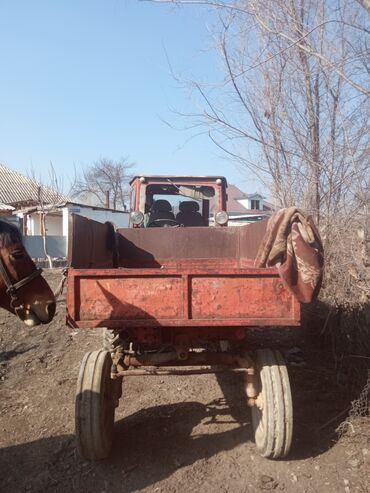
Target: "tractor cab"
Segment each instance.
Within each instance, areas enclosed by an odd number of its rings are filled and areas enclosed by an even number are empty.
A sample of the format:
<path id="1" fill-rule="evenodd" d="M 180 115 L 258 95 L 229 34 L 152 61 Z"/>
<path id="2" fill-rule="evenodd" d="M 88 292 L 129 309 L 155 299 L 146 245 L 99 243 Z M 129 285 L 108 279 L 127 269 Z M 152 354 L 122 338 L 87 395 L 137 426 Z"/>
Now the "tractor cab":
<path id="1" fill-rule="evenodd" d="M 130 183 L 130 227 L 138 228 L 169 227 L 189 227 L 226 226 L 228 221 L 226 209 L 227 193 L 226 195 L 227 182 L 224 177 L 194 177 L 172 176 L 135 176 Z"/>

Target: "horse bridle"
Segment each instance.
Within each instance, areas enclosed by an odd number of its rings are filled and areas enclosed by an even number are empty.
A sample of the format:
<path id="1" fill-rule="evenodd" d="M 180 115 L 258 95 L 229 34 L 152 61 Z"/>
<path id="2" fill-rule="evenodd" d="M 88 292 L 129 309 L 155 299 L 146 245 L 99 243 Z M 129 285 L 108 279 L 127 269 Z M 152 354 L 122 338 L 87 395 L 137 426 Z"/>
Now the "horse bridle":
<path id="1" fill-rule="evenodd" d="M 14 310 L 18 317 L 22 320 L 24 320 L 24 316 L 22 319 L 22 314 L 24 314 L 24 309 L 20 299 L 17 292 L 19 289 L 28 284 L 33 280 L 40 276 L 43 270 L 38 268 L 29 275 L 19 281 L 15 283 L 12 282 L 3 260 L 0 255 L 0 273 L 4 281 L 7 288 L 6 293 L 10 296 L 11 300 L 10 305 Z"/>

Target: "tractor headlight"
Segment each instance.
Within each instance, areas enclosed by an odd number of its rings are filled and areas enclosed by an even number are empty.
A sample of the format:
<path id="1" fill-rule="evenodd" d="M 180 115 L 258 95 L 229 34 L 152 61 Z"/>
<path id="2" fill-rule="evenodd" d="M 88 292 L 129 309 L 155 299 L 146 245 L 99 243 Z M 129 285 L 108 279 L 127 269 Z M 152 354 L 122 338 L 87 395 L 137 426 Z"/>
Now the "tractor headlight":
<path id="1" fill-rule="evenodd" d="M 224 225 L 227 224 L 229 217 L 226 211 L 220 211 L 216 214 L 215 218 L 216 222 L 220 225 Z"/>
<path id="2" fill-rule="evenodd" d="M 142 212 L 138 211 L 132 211 L 130 215 L 132 223 L 135 225 L 139 225 L 143 223 L 144 219 L 144 215 Z"/>

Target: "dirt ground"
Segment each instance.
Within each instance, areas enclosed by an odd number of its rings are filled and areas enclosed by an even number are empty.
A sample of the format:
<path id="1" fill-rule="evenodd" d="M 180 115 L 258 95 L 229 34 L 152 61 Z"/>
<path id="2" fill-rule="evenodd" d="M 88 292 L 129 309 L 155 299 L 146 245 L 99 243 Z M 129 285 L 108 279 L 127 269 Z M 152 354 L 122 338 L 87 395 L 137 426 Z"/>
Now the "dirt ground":
<path id="1" fill-rule="evenodd" d="M 74 443 L 74 393 L 80 362 L 85 352 L 100 348 L 101 330 L 75 330 L 65 326 L 65 300 L 63 296 L 58 302 L 57 314 L 51 324 L 30 329 L 12 316 L 1 310 L 0 319 L 0 492 L 89 492 L 93 493 L 138 492 L 250 492 L 270 490 L 292 492 L 370 492 L 370 443 L 368 434 L 337 438 L 335 430 L 339 423 L 345 420 L 351 403 L 344 384 L 332 366 L 330 357 L 305 336 L 302 329 L 277 330 L 267 345 L 280 347 L 284 351 L 295 345 L 302 349 L 304 361 L 298 361 L 300 366 L 289 365 L 294 404 L 295 430 L 293 449 L 286 461 L 268 461 L 257 454 L 253 441 L 249 412 L 244 403 L 240 376 L 234 374 L 160 377 L 133 377 L 124 382 L 123 395 L 116 417 L 115 441 L 111 459 L 98 463 L 83 462 L 76 454 Z M 48 271 L 46 276 L 52 286 L 56 286 L 61 273 Z M 251 346 L 258 344 L 258 334 L 255 342 L 251 334 Z"/>

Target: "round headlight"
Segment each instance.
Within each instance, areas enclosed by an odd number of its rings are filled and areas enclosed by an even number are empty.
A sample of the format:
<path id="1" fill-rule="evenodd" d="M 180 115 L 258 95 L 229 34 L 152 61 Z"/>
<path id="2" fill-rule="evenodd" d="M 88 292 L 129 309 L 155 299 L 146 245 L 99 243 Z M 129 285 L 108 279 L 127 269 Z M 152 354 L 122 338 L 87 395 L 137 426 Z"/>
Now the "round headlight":
<path id="1" fill-rule="evenodd" d="M 215 218 L 216 222 L 220 225 L 225 225 L 228 221 L 229 217 L 226 211 L 220 211 L 216 214 Z"/>
<path id="2" fill-rule="evenodd" d="M 131 220 L 134 225 L 140 225 L 144 220 L 144 216 L 142 212 L 138 211 L 133 211 L 130 216 L 131 218 Z"/>

